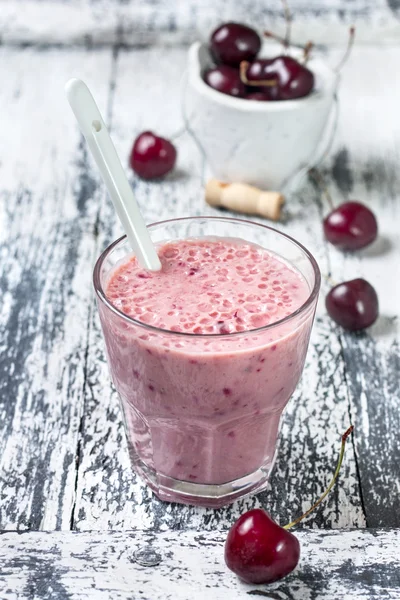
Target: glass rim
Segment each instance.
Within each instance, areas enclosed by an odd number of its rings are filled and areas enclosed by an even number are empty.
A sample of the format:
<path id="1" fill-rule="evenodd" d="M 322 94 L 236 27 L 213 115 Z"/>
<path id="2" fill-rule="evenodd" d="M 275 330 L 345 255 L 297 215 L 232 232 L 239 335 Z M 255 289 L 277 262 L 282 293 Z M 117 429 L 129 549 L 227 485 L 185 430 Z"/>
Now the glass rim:
<path id="1" fill-rule="evenodd" d="M 116 315 L 129 323 L 154 333 L 201 339 L 214 339 L 229 338 L 248 335 L 260 334 L 289 322 L 306 311 L 311 306 L 318 295 L 321 282 L 321 276 L 319 267 L 313 255 L 299 242 L 290 236 L 270 226 L 255 222 L 250 220 L 230 217 L 208 216 L 194 216 L 192 217 L 182 217 L 164 220 L 152 223 L 147 226 L 150 231 L 154 227 L 171 223 L 185 222 L 197 220 L 214 221 L 221 221 L 227 223 L 236 223 L 254 226 L 271 231 L 285 238 L 303 251 L 311 264 L 315 278 L 313 287 L 305 302 L 294 312 L 275 322 L 264 326 L 239 332 L 225 333 L 194 333 L 178 331 L 173 331 L 142 322 L 126 314 L 113 305 L 106 295 L 100 280 L 100 272 L 103 262 L 116 246 L 128 238 L 125 234 L 110 244 L 100 255 L 95 264 L 93 272 L 93 284 L 97 297 Z"/>

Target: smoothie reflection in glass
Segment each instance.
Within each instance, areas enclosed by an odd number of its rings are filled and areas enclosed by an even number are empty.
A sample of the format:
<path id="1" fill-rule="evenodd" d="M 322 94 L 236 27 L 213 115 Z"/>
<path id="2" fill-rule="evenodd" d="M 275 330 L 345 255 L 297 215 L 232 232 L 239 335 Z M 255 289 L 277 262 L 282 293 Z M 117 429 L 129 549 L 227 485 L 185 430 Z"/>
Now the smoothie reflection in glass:
<path id="1" fill-rule="evenodd" d="M 217 507 L 265 487 L 274 462 L 282 412 L 297 384 L 304 365 L 320 284 L 319 269 L 312 255 L 295 240 L 269 227 L 240 219 L 196 217 L 161 222 L 148 226 L 163 268 L 158 273 L 143 270 L 132 254 L 125 236 L 113 243 L 98 259 L 94 272 L 94 283 L 111 375 L 121 399 L 132 466 L 162 500 Z"/>

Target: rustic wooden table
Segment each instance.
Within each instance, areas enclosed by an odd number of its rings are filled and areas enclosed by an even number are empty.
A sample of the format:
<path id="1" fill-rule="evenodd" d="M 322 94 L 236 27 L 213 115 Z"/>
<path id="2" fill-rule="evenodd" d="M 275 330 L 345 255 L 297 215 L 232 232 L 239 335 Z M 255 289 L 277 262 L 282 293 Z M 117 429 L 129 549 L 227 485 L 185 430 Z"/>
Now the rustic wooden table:
<path id="1" fill-rule="evenodd" d="M 303 377 L 285 413 L 278 460 L 267 491 L 219 510 L 202 509 L 160 502 L 130 470 L 119 402 L 109 378 L 92 290 L 91 273 L 96 256 L 122 231 L 64 98 L 63 83 L 74 75 L 86 80 L 94 92 L 122 157 L 127 157 L 134 135 L 146 128 L 174 138 L 179 152 L 178 169 L 162 183 L 147 183 L 132 177 L 131 181 L 147 222 L 183 215 L 218 214 L 203 203 L 203 185 L 208 169 L 191 137 L 182 130 L 179 83 L 185 67 L 187 46 L 157 42 L 143 47 L 8 45 L 0 46 L 0 201 L 0 530 L 0 598 L 5 599 L 204 599 L 263 597 L 288 600 L 400 598 L 399 547 L 400 536 L 400 368 L 398 322 L 400 310 L 400 171 L 400 79 L 395 77 L 400 60 L 400 45 L 358 44 L 341 78 L 339 127 L 332 150 L 320 169 L 336 203 L 351 197 L 368 203 L 379 219 L 380 236 L 370 248 L 353 255 L 343 254 L 322 240 L 321 219 L 329 208 L 321 191 L 308 179 L 287 202 L 285 218 L 277 227 L 302 241 L 317 257 L 323 276 L 323 289 Z M 284 581 L 268 587 L 243 585 L 223 565 L 223 542 L 227 529 L 244 510 L 263 506 L 282 523 L 301 513 L 321 494 L 332 476 L 342 433 L 352 421 L 355 427 L 338 483 L 324 504 L 298 530 L 303 552 L 299 568 Z M 380 301 L 380 320 L 364 334 L 349 334 L 336 327 L 326 315 L 323 299 L 330 283 L 363 275 L 377 288 Z M 157 554 L 156 566 L 144 566 L 135 554 L 140 549 Z M 320 49 L 334 65 L 342 49 L 330 45 Z"/>

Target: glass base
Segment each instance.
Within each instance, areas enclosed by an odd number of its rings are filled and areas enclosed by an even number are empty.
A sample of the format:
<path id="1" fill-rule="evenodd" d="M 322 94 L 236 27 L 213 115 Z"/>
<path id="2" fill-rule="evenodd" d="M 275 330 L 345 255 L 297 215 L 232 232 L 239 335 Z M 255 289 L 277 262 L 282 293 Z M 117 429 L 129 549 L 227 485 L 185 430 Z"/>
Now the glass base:
<path id="1" fill-rule="evenodd" d="M 261 491 L 265 488 L 274 465 L 276 456 L 276 451 L 273 459 L 252 473 L 248 474 L 241 478 L 226 483 L 213 485 L 189 482 L 175 479 L 157 472 L 146 465 L 136 456 L 132 459 L 134 469 L 154 492 L 160 500 L 212 508 L 219 508 L 229 504 L 236 500 Z"/>

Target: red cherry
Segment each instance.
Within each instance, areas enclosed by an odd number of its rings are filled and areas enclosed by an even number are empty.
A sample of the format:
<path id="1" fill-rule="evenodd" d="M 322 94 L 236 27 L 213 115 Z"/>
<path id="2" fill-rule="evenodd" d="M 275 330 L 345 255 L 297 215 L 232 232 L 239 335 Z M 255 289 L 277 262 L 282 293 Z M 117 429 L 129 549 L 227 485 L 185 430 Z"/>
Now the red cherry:
<path id="1" fill-rule="evenodd" d="M 284 577 L 294 570 L 299 561 L 300 553 L 300 544 L 296 537 L 287 530 L 299 523 L 313 512 L 323 501 L 333 487 L 340 471 L 344 455 L 346 441 L 354 429 L 352 424 L 342 436 L 340 452 L 336 469 L 329 485 L 317 501 L 303 514 L 283 527 L 276 524 L 266 512 L 260 509 L 254 509 L 241 516 L 231 528 L 228 534 L 225 545 L 225 562 L 231 570 L 245 581 L 251 583 L 271 583 Z"/>
<path id="2" fill-rule="evenodd" d="M 245 581 L 249 583 L 271 583 L 284 577 L 294 570 L 298 563 L 300 555 L 300 545 L 298 539 L 291 533 L 274 522 L 266 512 L 260 509 L 253 509 L 242 515 L 230 529 L 225 545 L 225 561 L 229 569 Z"/>
<path id="3" fill-rule="evenodd" d="M 279 92 L 274 99 L 279 100 L 287 100 L 299 98 L 309 95 L 314 87 L 314 74 L 305 66 L 292 57 L 284 55 L 269 59 L 257 59 L 250 63 L 242 62 L 241 67 L 241 75 L 242 81 L 246 84 L 276 88 Z"/>
<path id="4" fill-rule="evenodd" d="M 270 101 L 274 101 L 283 100 L 281 96 L 280 87 L 276 85 L 271 87 L 266 87 L 264 88 L 264 92 Z"/>
<path id="5" fill-rule="evenodd" d="M 356 250 L 364 247 L 370 244 L 376 239 L 378 231 L 377 221 L 373 213 L 368 207 L 361 203 L 355 201 L 351 201 L 342 204 L 335 209 L 324 219 L 323 224 L 324 232 L 326 239 L 334 245 L 343 250 Z"/>
<path id="6" fill-rule="evenodd" d="M 145 131 L 138 136 L 134 142 L 130 157 L 130 165 L 136 174 L 145 179 L 149 179 L 162 177 L 172 170 L 175 164 L 177 153 L 173 144 L 165 138 L 160 137 L 149 131 Z"/>
<path id="7" fill-rule="evenodd" d="M 261 38 L 255 30 L 242 24 L 232 22 L 228 22 L 218 27 L 211 35 L 210 44 L 211 52 L 216 62 L 226 64 L 237 68 L 242 60 L 253 60 L 259 51 L 261 46 Z"/>
<path id="8" fill-rule="evenodd" d="M 220 92 L 229 95 L 239 97 L 244 97 L 245 93 L 245 87 L 240 78 L 239 71 L 235 68 L 224 65 L 220 65 L 205 72 L 204 79 L 207 85 Z"/>
<path id="9" fill-rule="evenodd" d="M 358 278 L 350 281 L 344 282 L 331 289 L 326 298 L 326 304 L 327 312 L 333 320 L 347 330 L 354 331 L 366 328 L 373 324 L 377 319 L 379 312 L 378 296 L 372 285 L 362 278 Z"/>

